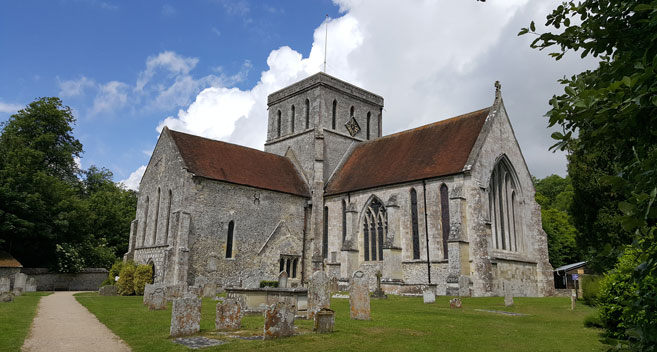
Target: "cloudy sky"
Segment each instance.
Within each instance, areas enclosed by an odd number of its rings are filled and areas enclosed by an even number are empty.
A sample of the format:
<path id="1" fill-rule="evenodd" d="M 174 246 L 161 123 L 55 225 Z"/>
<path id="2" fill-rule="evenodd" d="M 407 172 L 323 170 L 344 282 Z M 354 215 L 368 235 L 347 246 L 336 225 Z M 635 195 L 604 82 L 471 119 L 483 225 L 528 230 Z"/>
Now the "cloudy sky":
<path id="1" fill-rule="evenodd" d="M 494 100 L 494 80 L 501 81 L 503 98 L 531 173 L 538 177 L 566 173 L 565 155 L 548 151 L 551 142 L 545 117 L 550 96 L 563 90 L 556 80 L 591 67 L 595 63 L 582 61 L 576 53 L 556 62 L 543 53 L 529 48 L 531 36 L 517 37 L 518 31 L 535 19 L 540 29 L 548 12 L 559 4 L 560 0 L 437 0 L 433 1 L 287 0 L 272 1 L 226 0 L 170 1 L 46 0 L 42 1 L 13 1 L 0 3 L 0 122 L 37 97 L 58 96 L 76 112 L 75 136 L 85 145 L 80 166 L 108 167 L 116 179 L 135 189 L 163 126 L 182 131 L 262 149 L 266 132 L 266 97 L 270 93 L 323 69 L 325 32 L 328 28 L 327 73 L 385 97 L 383 119 L 384 135 L 490 106 Z"/>

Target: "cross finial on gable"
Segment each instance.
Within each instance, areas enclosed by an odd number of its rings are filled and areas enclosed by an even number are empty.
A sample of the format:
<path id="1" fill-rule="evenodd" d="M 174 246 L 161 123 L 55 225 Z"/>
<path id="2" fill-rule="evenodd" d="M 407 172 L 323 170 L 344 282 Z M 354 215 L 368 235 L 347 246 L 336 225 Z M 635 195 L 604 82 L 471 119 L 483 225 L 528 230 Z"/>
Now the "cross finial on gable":
<path id="1" fill-rule="evenodd" d="M 501 94 L 501 85 L 499 81 L 497 79 L 494 84 L 495 88 L 495 95 L 496 99 L 499 99 Z"/>

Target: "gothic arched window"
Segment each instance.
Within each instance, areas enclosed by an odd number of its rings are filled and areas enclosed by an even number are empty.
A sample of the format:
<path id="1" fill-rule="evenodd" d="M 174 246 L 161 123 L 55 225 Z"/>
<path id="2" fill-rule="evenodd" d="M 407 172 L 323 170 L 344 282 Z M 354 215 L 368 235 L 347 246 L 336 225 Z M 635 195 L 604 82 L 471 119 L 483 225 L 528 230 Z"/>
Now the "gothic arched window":
<path id="1" fill-rule="evenodd" d="M 520 223 L 520 214 L 518 210 L 518 200 L 517 196 L 519 189 L 517 182 L 517 177 L 512 166 L 506 157 L 502 157 L 495 166 L 491 175 L 489 190 L 489 207 L 494 248 L 511 251 L 518 251 L 519 244 L 522 234 Z"/>
<path id="2" fill-rule="evenodd" d="M 350 117 L 353 117 L 354 115 L 354 106 L 351 106 L 350 111 Z"/>
<path id="3" fill-rule="evenodd" d="M 279 109 L 277 112 L 277 137 L 279 138 L 281 135 L 281 112 Z"/>
<path id="4" fill-rule="evenodd" d="M 172 191 L 173 190 L 169 189 L 168 194 L 168 202 L 166 218 L 166 226 L 165 233 L 164 244 L 168 244 L 169 234 L 170 218 L 171 214 L 172 198 Z"/>
<path id="5" fill-rule="evenodd" d="M 387 214 L 384 206 L 378 199 L 374 198 L 370 203 L 366 209 L 363 219 L 364 261 L 372 261 L 383 260 L 383 246 L 384 238 L 386 237 L 388 228 L 387 218 Z"/>
<path id="6" fill-rule="evenodd" d="M 291 133 L 294 133 L 295 131 L 295 107 L 296 106 L 292 105 L 291 110 L 291 122 L 290 120 L 291 128 Z"/>
<path id="7" fill-rule="evenodd" d="M 328 218 L 329 212 L 328 207 L 324 206 L 324 224 L 322 244 L 323 258 L 327 258 L 328 256 Z"/>
<path id="8" fill-rule="evenodd" d="M 335 100 L 333 101 L 332 110 L 332 129 L 335 129 L 336 127 L 336 123 L 337 105 L 337 100 Z"/>
<path id="9" fill-rule="evenodd" d="M 443 247 L 444 259 L 448 259 L 448 240 L 450 229 L 449 207 L 448 188 L 445 184 L 442 184 L 440 188 L 441 215 L 442 239 L 443 243 Z"/>
<path id="10" fill-rule="evenodd" d="M 156 245 L 157 241 L 158 223 L 159 220 L 160 206 L 161 190 L 159 186 L 157 189 L 157 195 L 155 207 L 155 215 L 154 226 L 152 235 L 151 240 L 151 245 Z"/>
<path id="11" fill-rule="evenodd" d="M 346 204 L 345 200 L 342 200 L 342 241 L 344 242 L 346 238 L 347 229 L 346 210 Z"/>
<path id="12" fill-rule="evenodd" d="M 416 189 L 412 188 L 410 193 L 411 201 L 411 208 L 412 230 L 412 239 L 413 259 L 420 259 L 419 231 L 418 224 L 418 217 L 417 198 L 417 194 Z"/>
<path id="13" fill-rule="evenodd" d="M 148 223 L 149 209 L 149 197 L 147 196 L 145 201 L 144 214 L 143 223 L 144 225 L 142 238 L 141 245 L 144 247 L 147 234 Z"/>
<path id="14" fill-rule="evenodd" d="M 371 117 L 371 113 L 369 112 L 367 113 L 366 130 L 366 137 L 368 141 L 370 138 L 370 129 Z"/>
<path id="15" fill-rule="evenodd" d="M 306 109 L 305 112 L 305 128 L 308 129 L 309 127 L 310 106 L 310 104 L 309 99 L 306 99 L 305 104 Z"/>
<path id="16" fill-rule="evenodd" d="M 234 221 L 231 220 L 228 225 L 228 230 L 226 240 L 226 258 L 233 258 L 233 254 L 234 228 Z"/>

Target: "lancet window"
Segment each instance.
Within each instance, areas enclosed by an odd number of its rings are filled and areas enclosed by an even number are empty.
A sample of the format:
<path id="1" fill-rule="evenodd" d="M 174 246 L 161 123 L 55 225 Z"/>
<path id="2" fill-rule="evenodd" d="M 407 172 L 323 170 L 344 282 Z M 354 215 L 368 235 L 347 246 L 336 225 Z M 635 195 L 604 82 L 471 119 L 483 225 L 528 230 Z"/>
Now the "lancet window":
<path id="1" fill-rule="evenodd" d="M 279 262 L 279 272 L 286 272 L 289 278 L 296 278 L 298 270 L 299 256 L 285 255 L 281 255 Z"/>
<path id="2" fill-rule="evenodd" d="M 372 261 L 383 260 L 383 245 L 384 239 L 387 235 L 388 228 L 387 215 L 385 208 L 381 202 L 374 197 L 366 209 L 363 219 L 364 261 Z"/>
<path id="3" fill-rule="evenodd" d="M 496 249 L 511 251 L 518 251 L 520 244 L 522 233 L 519 218 L 520 214 L 519 210 L 518 197 L 519 188 L 517 182 L 517 177 L 510 163 L 504 156 L 496 165 L 491 176 L 489 188 L 489 205 L 492 233 L 494 245 Z"/>
<path id="4" fill-rule="evenodd" d="M 442 238 L 443 246 L 443 255 L 444 259 L 448 259 L 448 241 L 450 230 L 449 205 L 448 191 L 448 187 L 443 183 L 440 188 L 441 215 Z"/>
<path id="5" fill-rule="evenodd" d="M 305 112 L 305 129 L 308 129 L 309 127 L 310 108 L 310 103 L 309 99 L 306 99 L 305 104 L 306 109 Z"/>
<path id="6" fill-rule="evenodd" d="M 228 258 L 233 258 L 233 252 L 234 232 L 234 221 L 231 220 L 228 225 L 228 230 L 226 240 L 226 253 L 225 257 Z"/>
<path id="7" fill-rule="evenodd" d="M 415 189 L 411 189 L 410 195 L 411 199 L 411 210 L 412 232 L 412 239 L 413 259 L 420 259 L 419 229 L 418 222 L 418 214 L 417 197 L 417 193 Z"/>

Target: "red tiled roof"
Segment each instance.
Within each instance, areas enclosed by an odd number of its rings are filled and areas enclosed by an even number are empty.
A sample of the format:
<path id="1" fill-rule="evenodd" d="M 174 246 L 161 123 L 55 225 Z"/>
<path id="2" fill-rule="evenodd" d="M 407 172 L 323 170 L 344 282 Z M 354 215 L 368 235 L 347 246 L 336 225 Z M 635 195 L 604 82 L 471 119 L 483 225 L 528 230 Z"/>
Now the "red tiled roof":
<path id="1" fill-rule="evenodd" d="M 462 171 L 489 112 L 490 107 L 474 112 L 377 139 L 357 146 L 349 157 L 327 186 L 325 193 L 329 195 L 440 176 L 458 173 Z"/>
<path id="2" fill-rule="evenodd" d="M 237 145 L 170 130 L 169 131 L 189 171 L 198 176 L 210 179 L 277 191 L 306 197 L 310 196 L 307 186 L 290 160 L 281 156 Z"/>
<path id="3" fill-rule="evenodd" d="M 0 250 L 0 267 L 9 268 L 22 268 L 22 266 L 20 262 L 19 262 L 12 256 L 7 252 L 3 251 Z"/>

